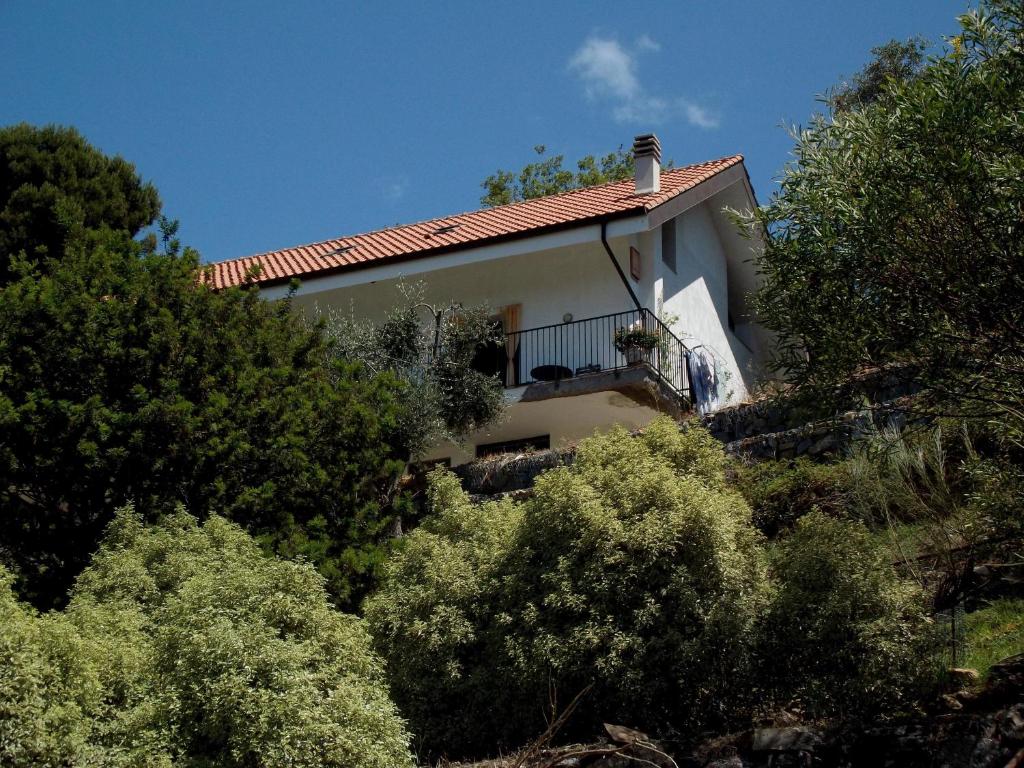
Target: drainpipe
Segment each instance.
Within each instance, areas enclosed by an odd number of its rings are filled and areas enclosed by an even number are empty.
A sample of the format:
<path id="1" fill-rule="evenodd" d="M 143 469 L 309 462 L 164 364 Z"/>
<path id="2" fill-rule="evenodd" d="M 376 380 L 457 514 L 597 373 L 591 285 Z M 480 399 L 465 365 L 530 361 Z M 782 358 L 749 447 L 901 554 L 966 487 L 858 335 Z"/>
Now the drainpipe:
<path id="1" fill-rule="evenodd" d="M 601 222 L 601 241 L 612 263 L 622 282 L 633 301 L 638 311 L 643 312 L 644 308 L 632 288 L 626 276 L 623 272 L 607 240 L 606 234 L 607 220 Z"/>

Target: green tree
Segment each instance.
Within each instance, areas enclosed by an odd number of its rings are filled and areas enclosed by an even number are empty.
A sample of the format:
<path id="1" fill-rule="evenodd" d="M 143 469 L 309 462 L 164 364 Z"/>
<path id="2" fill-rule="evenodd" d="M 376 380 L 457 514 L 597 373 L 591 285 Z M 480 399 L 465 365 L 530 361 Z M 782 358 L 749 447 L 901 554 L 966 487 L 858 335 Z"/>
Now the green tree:
<path id="1" fill-rule="evenodd" d="M 758 264 L 765 280 L 757 301 L 761 320 L 780 335 L 778 365 L 798 390 L 818 402 L 836 403 L 836 392 L 858 372 L 878 367 L 925 393 L 918 405 L 940 412 L 992 417 L 1024 426 L 1024 158 L 1024 55 L 1024 6 L 1010 0 L 990 0 L 960 19 L 962 31 L 949 54 L 931 60 L 910 81 L 891 77 L 880 86 L 881 96 L 860 108 L 817 117 L 797 138 L 794 163 L 786 169 L 779 192 L 753 218 L 768 238 Z"/>
<path id="2" fill-rule="evenodd" d="M 890 81 L 909 82 L 919 75 L 924 65 L 924 55 L 929 43 L 921 37 L 914 37 L 905 41 L 893 40 L 871 49 L 872 60 L 850 80 L 842 82 L 831 90 L 827 97 L 828 106 L 836 113 L 862 108 L 876 102 L 885 96 Z"/>
<path id="3" fill-rule="evenodd" d="M 575 171 L 564 166 L 564 155 L 545 156 L 547 151 L 545 145 L 536 145 L 534 150 L 541 159 L 525 166 L 519 171 L 498 170 L 480 183 L 485 192 L 480 201 L 482 205 L 490 207 L 526 200 L 608 182 L 632 178 L 634 171 L 633 153 L 622 148 L 601 157 L 586 156 L 577 162 Z"/>
<path id="4" fill-rule="evenodd" d="M 340 360 L 357 361 L 371 372 L 392 375 L 402 384 L 395 391 L 401 405 L 401 443 L 410 459 L 418 459 L 426 448 L 445 440 L 460 442 L 474 431 L 495 422 L 503 412 L 504 396 L 501 376 L 478 371 L 474 366 L 478 353 L 489 345 L 499 349 L 505 343 L 501 328 L 491 321 L 491 311 L 486 306 L 466 307 L 453 303 L 436 307 L 424 299 L 425 286 L 420 284 L 398 287 L 402 300 L 391 309 L 380 323 L 337 313 L 328 316 L 327 327 Z"/>
<path id="5" fill-rule="evenodd" d="M 63 258 L 44 273 L 23 264 L 20 276 L 0 289 L 0 556 L 18 571 L 23 589 L 41 606 L 59 602 L 98 540 L 115 506 L 131 501 L 149 518 L 181 501 L 200 517 L 215 508 L 263 538 L 267 545 L 287 555 L 304 554 L 317 563 L 342 603 L 363 589 L 384 552 L 380 546 L 388 525 L 387 491 L 401 467 L 395 380 L 386 374 L 372 376 L 358 365 L 333 359 L 323 326 L 308 327 L 286 300 L 272 305 L 246 287 L 216 293 L 197 279 L 199 257 L 194 251 L 174 252 L 173 228 L 166 228 L 167 252 L 148 251 L 122 232 L 87 232 L 65 248 Z"/>
<path id="6" fill-rule="evenodd" d="M 135 235 L 155 220 L 160 210 L 160 202 L 156 189 L 139 178 L 133 166 L 119 157 L 108 157 L 87 143 L 75 129 L 56 126 L 38 128 L 25 123 L 0 129 L 0 284 L 12 279 L 12 264 L 22 255 L 45 265 L 49 259 L 62 259 L 65 241 L 83 230 L 105 227 Z"/>
<path id="7" fill-rule="evenodd" d="M 183 510 L 148 528 L 131 509 L 119 511 L 91 565 L 80 575 L 67 610 L 40 616 L 16 600 L 0 567 L 0 761 L 6 766 L 69 765 L 122 766 L 343 766 L 347 768 L 397 768 L 411 765 L 407 735 L 388 696 L 380 661 L 372 654 L 362 621 L 332 608 L 321 576 L 309 565 L 267 557 L 240 528 L 215 515 L 201 525 Z"/>

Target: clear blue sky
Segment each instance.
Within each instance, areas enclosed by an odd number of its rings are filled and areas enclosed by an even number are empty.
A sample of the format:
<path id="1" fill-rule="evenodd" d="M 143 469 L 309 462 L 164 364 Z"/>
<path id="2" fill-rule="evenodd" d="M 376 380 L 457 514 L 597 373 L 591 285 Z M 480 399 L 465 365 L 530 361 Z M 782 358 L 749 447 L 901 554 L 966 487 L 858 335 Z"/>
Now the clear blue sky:
<path id="1" fill-rule="evenodd" d="M 0 123 L 72 124 L 102 150 L 123 155 L 160 189 L 166 215 L 182 220 L 181 237 L 212 261 L 477 208 L 482 178 L 498 168 L 517 168 L 533 159 L 532 146 L 541 143 L 571 159 L 629 144 L 636 133 L 656 131 L 666 156 L 681 164 L 743 152 L 757 193 L 765 201 L 792 145 L 782 125 L 803 122 L 816 107 L 815 96 L 865 63 L 871 46 L 920 33 L 934 41 L 956 32 L 955 17 L 968 8 L 968 0 L 673 0 L 669 2 L 481 2 L 407 3 L 146 1 L 0 0 L 0 45 L 5 70 L 0 82 Z"/>

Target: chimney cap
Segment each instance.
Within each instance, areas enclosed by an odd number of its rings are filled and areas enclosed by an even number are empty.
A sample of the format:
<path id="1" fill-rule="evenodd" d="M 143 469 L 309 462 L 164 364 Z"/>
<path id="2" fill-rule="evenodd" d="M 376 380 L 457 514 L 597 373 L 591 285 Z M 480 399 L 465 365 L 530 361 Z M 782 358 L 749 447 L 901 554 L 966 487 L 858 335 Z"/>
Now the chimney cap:
<path id="1" fill-rule="evenodd" d="M 656 135 L 652 133 L 637 135 L 634 139 L 633 149 L 634 157 L 654 156 L 655 160 L 660 162 L 661 156 L 661 145 Z"/>

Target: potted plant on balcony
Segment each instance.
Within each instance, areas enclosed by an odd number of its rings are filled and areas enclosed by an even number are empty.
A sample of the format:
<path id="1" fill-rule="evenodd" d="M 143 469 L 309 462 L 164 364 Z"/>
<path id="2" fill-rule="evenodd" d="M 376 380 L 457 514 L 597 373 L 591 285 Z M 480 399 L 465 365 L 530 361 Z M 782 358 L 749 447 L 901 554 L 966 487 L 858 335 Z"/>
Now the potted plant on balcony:
<path id="1" fill-rule="evenodd" d="M 659 345 L 661 340 L 658 334 L 646 329 L 641 322 L 637 321 L 630 326 L 617 328 L 614 335 L 614 345 L 619 352 L 623 354 L 629 364 L 634 364 L 651 361 L 651 351 Z"/>

